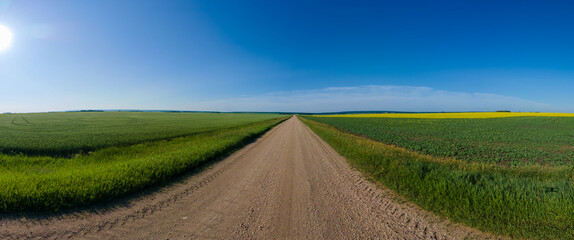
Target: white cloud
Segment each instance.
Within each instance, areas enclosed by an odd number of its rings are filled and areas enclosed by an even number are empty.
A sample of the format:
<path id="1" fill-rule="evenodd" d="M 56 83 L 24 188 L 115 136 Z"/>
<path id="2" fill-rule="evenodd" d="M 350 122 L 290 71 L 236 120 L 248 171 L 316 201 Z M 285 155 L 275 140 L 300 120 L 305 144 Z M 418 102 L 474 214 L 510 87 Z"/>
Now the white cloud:
<path id="1" fill-rule="evenodd" d="M 370 85 L 368 86 L 332 87 L 321 89 L 271 93 L 260 95 L 248 96 L 210 101 L 197 102 L 185 107 L 191 110 L 234 111 L 274 111 L 297 112 L 326 112 L 349 111 L 411 111 L 415 112 L 422 111 L 491 111 L 500 110 L 523 111 L 557 111 L 548 105 L 514 97 L 485 93 L 472 93 L 445 91 L 425 87 L 378 85 Z"/>

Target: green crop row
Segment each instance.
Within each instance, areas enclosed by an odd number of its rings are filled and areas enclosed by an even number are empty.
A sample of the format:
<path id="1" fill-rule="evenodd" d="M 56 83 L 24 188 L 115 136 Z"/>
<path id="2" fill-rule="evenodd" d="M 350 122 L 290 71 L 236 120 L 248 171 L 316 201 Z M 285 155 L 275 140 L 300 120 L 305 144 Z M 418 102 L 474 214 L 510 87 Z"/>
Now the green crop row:
<path id="1" fill-rule="evenodd" d="M 202 132 L 237 126 L 253 122 L 280 117 L 276 114 L 242 114 L 220 113 L 175 113 L 153 112 L 74 112 L 70 113 L 46 113 L 24 114 L 0 114 L 0 153 L 13 155 L 24 154 L 24 155 L 66 157 L 71 157 L 79 153 L 84 153 L 112 146 L 124 146 L 156 140 L 162 140 L 185 136 Z"/>
<path id="2" fill-rule="evenodd" d="M 346 131 L 388 144 L 392 144 L 425 154 L 442 157 L 451 157 L 470 162 L 496 163 L 503 165 L 540 165 L 561 166 L 571 164 L 574 159 L 574 117 L 523 117 L 480 119 L 409 119 L 387 118 L 340 118 L 306 117 L 315 121 L 327 124 Z"/>
<path id="3" fill-rule="evenodd" d="M 0 155 L 0 212 L 13 212 L 37 210 L 48 211 L 53 211 L 105 201 L 155 185 L 160 184 L 212 160 L 222 157 L 243 146 L 253 139 L 285 119 L 286 118 L 275 118 L 228 128 L 225 128 L 167 140 L 146 142 L 130 146 L 112 147 L 98 150 L 88 154 L 81 154 L 71 158 L 67 158 L 44 156 Z"/>
<path id="4" fill-rule="evenodd" d="M 343 156 L 348 159 L 351 164 L 365 172 L 370 177 L 427 210 L 446 217 L 455 222 L 461 222 L 467 225 L 485 231 L 517 238 L 552 239 L 574 239 L 574 168 L 570 166 L 555 167 L 533 166 L 512 167 L 476 162 L 465 162 L 451 158 L 435 157 L 418 153 L 402 148 L 375 141 L 339 130 L 333 127 L 314 121 L 302 119 L 309 127 Z"/>

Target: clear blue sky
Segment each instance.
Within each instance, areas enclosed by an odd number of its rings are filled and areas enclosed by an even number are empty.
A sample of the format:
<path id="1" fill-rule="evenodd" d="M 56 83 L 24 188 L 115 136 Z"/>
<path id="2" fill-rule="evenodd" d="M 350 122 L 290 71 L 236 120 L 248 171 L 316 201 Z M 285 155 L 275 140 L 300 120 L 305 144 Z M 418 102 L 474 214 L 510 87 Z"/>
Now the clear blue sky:
<path id="1" fill-rule="evenodd" d="M 14 32 L 14 41 L 11 48 L 0 53 L 0 112 L 22 112 L 82 109 L 162 109 L 240 111 L 335 111 L 358 110 L 436 111 L 483 111 L 507 109 L 517 111 L 574 112 L 574 2 L 568 1 L 302 1 L 269 1 L 265 0 L 221 1 L 216 0 L 188 1 L 44 0 L 0 0 L 0 24 L 8 26 Z"/>

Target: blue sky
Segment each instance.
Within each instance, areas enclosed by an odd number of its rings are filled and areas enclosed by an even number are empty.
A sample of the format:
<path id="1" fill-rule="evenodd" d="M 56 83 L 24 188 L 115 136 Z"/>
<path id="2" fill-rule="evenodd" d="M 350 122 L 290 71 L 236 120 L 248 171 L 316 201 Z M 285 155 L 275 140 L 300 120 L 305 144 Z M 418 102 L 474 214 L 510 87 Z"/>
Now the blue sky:
<path id="1" fill-rule="evenodd" d="M 150 109 L 248 111 L 311 111 L 316 112 L 370 110 L 416 111 L 489 111 L 506 109 L 517 111 L 574 112 L 574 13 L 574 4 L 569 1 L 272 1 L 257 0 L 241 1 L 129 1 L 15 0 L 0 0 L 0 24 L 8 26 L 14 34 L 14 41 L 11 48 L 0 53 L 0 112 L 26 112 L 83 109 Z"/>

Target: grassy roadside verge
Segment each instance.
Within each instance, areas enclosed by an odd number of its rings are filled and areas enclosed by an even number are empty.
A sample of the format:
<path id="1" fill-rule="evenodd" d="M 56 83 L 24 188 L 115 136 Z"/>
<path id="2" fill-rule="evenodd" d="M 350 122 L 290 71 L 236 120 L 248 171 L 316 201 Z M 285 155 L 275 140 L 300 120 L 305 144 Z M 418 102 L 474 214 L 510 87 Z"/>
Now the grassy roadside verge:
<path id="1" fill-rule="evenodd" d="M 147 187 L 163 183 L 175 177 L 193 169 L 203 163 L 223 157 L 244 146 L 254 139 L 281 122 L 287 118 L 277 118 L 209 132 L 163 141 L 150 142 L 124 147 L 113 147 L 99 150 L 87 155 L 80 155 L 74 158 L 36 157 L 0 155 L 0 212 L 45 211 L 57 211 L 62 209 L 85 205 L 107 200 L 141 190 Z"/>
<path id="2" fill-rule="evenodd" d="M 552 239 L 574 239 L 574 168 L 570 167 L 553 168 L 531 167 L 502 167 L 491 164 L 467 163 L 455 159 L 432 157 L 409 151 L 405 149 L 385 144 L 344 132 L 324 124 L 301 118 L 304 123 L 350 162 L 354 166 L 399 194 L 427 210 L 446 217 L 455 222 L 462 222 L 469 226 L 485 231 L 517 238 Z"/>

